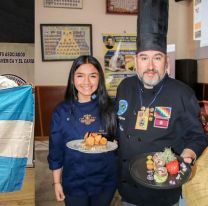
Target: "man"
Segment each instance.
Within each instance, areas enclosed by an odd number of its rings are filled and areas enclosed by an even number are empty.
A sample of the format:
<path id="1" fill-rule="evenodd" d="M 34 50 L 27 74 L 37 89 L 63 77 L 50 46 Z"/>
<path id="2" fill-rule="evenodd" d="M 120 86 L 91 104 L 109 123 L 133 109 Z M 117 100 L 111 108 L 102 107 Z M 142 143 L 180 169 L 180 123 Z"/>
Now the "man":
<path id="1" fill-rule="evenodd" d="M 114 41 L 112 36 L 107 36 L 106 39 L 106 48 L 108 49 L 112 49 L 114 46 Z"/>
<path id="2" fill-rule="evenodd" d="M 190 163 L 197 159 L 208 144 L 198 116 L 200 109 L 196 98 L 193 91 L 186 85 L 174 79 L 169 78 L 167 68 L 169 68 L 169 61 L 166 52 L 166 39 L 168 20 L 168 0 L 140 0 L 138 21 L 136 65 L 137 63 L 137 75 L 132 77 L 126 78 L 119 86 L 117 92 L 118 119 L 119 121 L 119 169 L 120 174 L 119 191 L 122 197 L 123 205 L 128 206 L 136 205 L 141 206 L 174 206 L 178 204 L 181 193 L 181 187 L 173 189 L 154 189 L 142 186 L 134 181 L 131 176 L 129 170 L 129 161 L 138 154 L 163 151 L 167 147 L 171 148 L 177 155 L 181 155 L 186 163 Z M 140 165 L 146 169 L 145 165 Z"/>

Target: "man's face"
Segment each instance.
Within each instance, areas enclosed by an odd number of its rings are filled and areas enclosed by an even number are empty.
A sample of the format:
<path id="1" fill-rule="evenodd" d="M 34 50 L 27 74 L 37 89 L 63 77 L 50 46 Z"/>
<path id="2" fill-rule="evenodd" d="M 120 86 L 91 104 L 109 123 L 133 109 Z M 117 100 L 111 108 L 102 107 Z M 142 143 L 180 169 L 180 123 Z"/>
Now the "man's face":
<path id="1" fill-rule="evenodd" d="M 113 39 L 112 38 L 108 38 L 107 43 L 109 45 L 113 45 Z"/>
<path id="2" fill-rule="evenodd" d="M 163 78 L 166 72 L 166 67 L 167 59 L 165 54 L 159 51 L 156 51 L 151 50 L 147 51 L 138 52 L 136 60 L 137 68 L 137 74 L 142 82 L 143 82 L 145 88 L 153 88 L 153 86 L 157 85 Z"/>

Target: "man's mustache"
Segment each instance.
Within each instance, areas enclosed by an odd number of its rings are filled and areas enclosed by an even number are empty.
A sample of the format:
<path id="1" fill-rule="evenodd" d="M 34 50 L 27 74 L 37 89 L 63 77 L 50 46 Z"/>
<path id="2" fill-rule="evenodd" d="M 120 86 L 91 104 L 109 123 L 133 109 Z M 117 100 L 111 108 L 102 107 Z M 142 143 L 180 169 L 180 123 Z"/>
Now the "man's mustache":
<path id="1" fill-rule="evenodd" d="M 153 68 L 154 69 L 147 69 L 144 73 L 152 72 L 157 73 L 158 73 L 158 70 Z"/>

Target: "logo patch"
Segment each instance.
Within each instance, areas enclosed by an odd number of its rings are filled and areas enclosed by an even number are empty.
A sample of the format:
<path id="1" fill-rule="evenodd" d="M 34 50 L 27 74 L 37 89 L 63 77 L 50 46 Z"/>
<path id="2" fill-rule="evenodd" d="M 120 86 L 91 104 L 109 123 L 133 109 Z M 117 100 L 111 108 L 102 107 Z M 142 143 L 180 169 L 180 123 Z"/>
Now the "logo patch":
<path id="1" fill-rule="evenodd" d="M 169 121 L 169 119 L 167 119 L 155 118 L 154 123 L 154 127 L 160 128 L 164 128 L 164 129 L 168 127 Z"/>
<path id="2" fill-rule="evenodd" d="M 168 118 L 169 119 L 171 115 L 171 109 L 173 108 L 169 107 L 155 107 L 154 117 L 157 118 Z"/>
<path id="3" fill-rule="evenodd" d="M 92 123 L 96 120 L 96 117 L 94 117 L 90 114 L 85 114 L 87 115 L 83 115 L 83 117 L 79 119 L 80 122 L 86 125 L 90 125 Z"/>
<path id="4" fill-rule="evenodd" d="M 120 100 L 119 103 L 119 108 L 117 114 L 117 115 L 121 115 L 125 113 L 128 107 L 128 102 L 125 100 Z"/>
<path id="5" fill-rule="evenodd" d="M 164 129 L 168 128 L 169 122 L 169 120 L 171 116 L 171 112 L 172 108 L 170 107 L 155 107 L 154 116 L 155 118 L 154 123 L 154 127 L 160 128 L 164 128 Z"/>

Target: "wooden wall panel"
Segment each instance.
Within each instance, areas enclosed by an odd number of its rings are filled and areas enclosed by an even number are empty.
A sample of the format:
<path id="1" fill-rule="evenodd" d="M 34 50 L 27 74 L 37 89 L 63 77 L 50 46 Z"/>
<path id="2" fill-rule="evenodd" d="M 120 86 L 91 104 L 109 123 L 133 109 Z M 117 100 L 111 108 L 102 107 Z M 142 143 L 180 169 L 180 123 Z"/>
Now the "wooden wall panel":
<path id="1" fill-rule="evenodd" d="M 51 118 L 51 114 L 56 105 L 64 99 L 65 92 L 66 86 L 36 86 L 35 89 L 35 137 L 48 137 L 49 131 L 50 122 Z M 200 101 L 204 100 L 208 100 L 208 84 L 204 84 L 198 83 L 198 88 L 196 92 L 198 95 L 198 100 Z"/>
<path id="2" fill-rule="evenodd" d="M 38 136 L 42 136 L 41 131 L 40 119 L 39 114 L 39 107 L 38 94 L 37 92 L 38 88 L 36 88 L 35 95 L 35 134 L 33 135 Z"/>
<path id="3" fill-rule="evenodd" d="M 49 132 L 50 121 L 51 119 L 51 114 L 56 105 L 63 100 L 64 100 L 65 91 L 66 87 L 64 86 L 36 86 L 36 90 L 35 88 L 36 93 L 35 97 L 36 103 L 35 116 L 36 119 L 35 122 L 35 136 L 44 137 L 48 136 Z"/>

